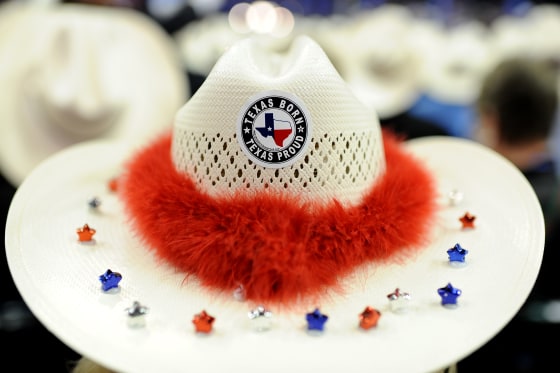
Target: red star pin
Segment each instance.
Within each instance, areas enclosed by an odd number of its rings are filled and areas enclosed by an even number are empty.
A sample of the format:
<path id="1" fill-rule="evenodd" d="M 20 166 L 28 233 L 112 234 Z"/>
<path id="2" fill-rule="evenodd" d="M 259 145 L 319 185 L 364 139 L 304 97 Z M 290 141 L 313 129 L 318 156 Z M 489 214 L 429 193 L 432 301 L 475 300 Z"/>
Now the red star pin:
<path id="1" fill-rule="evenodd" d="M 369 306 L 367 306 L 363 312 L 359 315 L 360 323 L 359 321 L 359 326 L 363 329 L 367 330 L 373 327 L 377 326 L 378 321 L 381 315 L 381 314 L 378 310 L 373 308 Z"/>
<path id="2" fill-rule="evenodd" d="M 108 182 L 108 187 L 110 191 L 115 192 L 117 191 L 118 181 L 119 180 L 115 177 Z"/>
<path id="3" fill-rule="evenodd" d="M 463 230 L 464 229 L 467 228 L 474 228 L 474 222 L 476 218 L 476 217 L 472 215 L 468 212 L 466 212 L 459 220 L 461 221 Z"/>
<path id="4" fill-rule="evenodd" d="M 209 315 L 204 309 L 201 313 L 195 315 L 192 321 L 195 326 L 195 328 L 196 332 L 205 333 L 210 333 L 212 330 L 212 326 L 215 319 L 214 317 Z"/>
<path id="5" fill-rule="evenodd" d="M 91 241 L 93 237 L 93 236 L 96 232 L 96 230 L 92 228 L 91 229 L 87 223 L 83 227 L 79 228 L 76 230 L 79 238 L 79 241 L 83 242 L 86 241 Z"/>

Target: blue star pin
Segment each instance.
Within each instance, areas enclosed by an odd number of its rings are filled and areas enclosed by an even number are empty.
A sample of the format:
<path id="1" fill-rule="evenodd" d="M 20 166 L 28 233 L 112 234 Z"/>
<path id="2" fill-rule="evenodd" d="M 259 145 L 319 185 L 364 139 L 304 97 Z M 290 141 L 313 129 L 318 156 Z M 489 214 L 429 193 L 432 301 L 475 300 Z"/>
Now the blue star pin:
<path id="1" fill-rule="evenodd" d="M 461 265 L 465 263 L 465 257 L 468 253 L 468 250 L 465 249 L 461 247 L 459 243 L 458 242 L 455 246 L 447 250 L 448 257 L 450 262 L 450 264 L 459 264 Z"/>
<path id="2" fill-rule="evenodd" d="M 102 289 L 105 291 L 109 291 L 109 290 L 114 288 L 118 288 L 119 284 L 119 283 L 122 279 L 122 275 L 120 273 L 111 271 L 110 269 L 107 269 L 107 271 L 98 277 L 102 285 Z"/>
<path id="3" fill-rule="evenodd" d="M 463 292 L 459 289 L 455 288 L 450 284 L 452 283 L 448 283 L 445 287 L 439 288 L 437 291 L 441 298 L 441 304 L 444 306 L 456 306 L 457 304 L 457 299 L 462 293 Z"/>
<path id="4" fill-rule="evenodd" d="M 321 313 L 317 307 L 313 312 L 309 313 L 306 314 L 306 319 L 308 323 L 308 328 L 306 329 L 310 330 L 323 331 L 324 327 L 324 325 L 328 319 L 328 316 Z"/>

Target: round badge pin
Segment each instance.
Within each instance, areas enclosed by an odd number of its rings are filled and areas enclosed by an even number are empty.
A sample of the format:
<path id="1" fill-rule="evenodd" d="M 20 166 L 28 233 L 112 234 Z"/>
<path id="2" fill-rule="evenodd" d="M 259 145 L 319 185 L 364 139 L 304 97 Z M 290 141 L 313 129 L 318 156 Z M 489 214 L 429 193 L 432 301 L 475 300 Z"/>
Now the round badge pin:
<path id="1" fill-rule="evenodd" d="M 269 168 L 283 168 L 293 164 L 304 156 L 311 139 L 312 132 L 311 117 L 302 100 L 289 92 L 279 91 L 264 91 L 250 98 L 240 111 L 237 126 L 237 137 L 242 150 L 250 160 L 259 165 Z"/>

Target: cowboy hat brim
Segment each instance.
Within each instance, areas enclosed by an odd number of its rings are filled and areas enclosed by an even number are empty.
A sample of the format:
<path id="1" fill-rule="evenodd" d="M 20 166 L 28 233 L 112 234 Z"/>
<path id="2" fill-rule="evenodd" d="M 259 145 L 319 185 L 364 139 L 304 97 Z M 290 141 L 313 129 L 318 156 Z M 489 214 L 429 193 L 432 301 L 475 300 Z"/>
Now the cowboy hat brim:
<path id="1" fill-rule="evenodd" d="M 442 208 L 433 222 L 436 232 L 430 245 L 405 262 L 383 265 L 363 272 L 359 269 L 344 281 L 345 292 L 328 299 L 318 306 L 330 317 L 320 339 L 305 333 L 305 308 L 287 313 L 273 313 L 273 327 L 265 332 L 256 332 L 247 316 L 249 304 L 206 292 L 194 278 L 189 280 L 142 248 L 127 226 L 123 209 L 116 196 L 107 187 L 107 180 L 120 173 L 122 164 L 132 150 L 130 146 L 116 141 L 100 140 L 72 146 L 50 157 L 33 170 L 16 192 L 9 211 L 6 228 L 6 253 L 12 276 L 23 298 L 37 318 L 56 336 L 73 349 L 107 367 L 124 372 L 153 371 L 177 372 L 194 369 L 198 372 L 238 371 L 260 372 L 265 365 L 268 372 L 284 372 L 298 367 L 326 371 L 363 371 L 428 372 L 441 369 L 467 356 L 488 341 L 508 323 L 524 303 L 538 274 L 544 248 L 544 221 L 538 200 L 529 183 L 513 165 L 486 148 L 469 140 L 433 137 L 411 140 L 405 147 L 425 162 L 435 175 Z M 126 308 L 137 300 L 149 308 L 145 329 L 131 329 L 126 324 Z M 192 316 L 203 309 L 216 318 L 213 334 L 204 338 L 195 333 L 191 322 Z M 412 295 L 408 313 L 392 313 L 387 295 L 398 288 Z M 437 290 L 449 283 L 463 290 L 456 309 L 442 307 Z M 367 332 L 358 327 L 358 316 L 367 305 L 377 308 L 382 315 L 376 328 Z M 98 279 L 108 268 L 123 274 L 118 293 L 103 292 Z M 450 266 L 446 251 L 457 243 L 469 250 L 465 267 Z M 75 235 L 76 228 L 86 222 L 97 230 L 94 244 L 79 242 Z M 477 216 L 475 229 L 462 230 L 459 218 L 467 211 Z M 448 206 L 446 196 L 453 188 L 462 191 L 465 197 L 461 204 Z M 96 195 L 102 202 L 97 210 L 87 209 L 87 200 Z"/>

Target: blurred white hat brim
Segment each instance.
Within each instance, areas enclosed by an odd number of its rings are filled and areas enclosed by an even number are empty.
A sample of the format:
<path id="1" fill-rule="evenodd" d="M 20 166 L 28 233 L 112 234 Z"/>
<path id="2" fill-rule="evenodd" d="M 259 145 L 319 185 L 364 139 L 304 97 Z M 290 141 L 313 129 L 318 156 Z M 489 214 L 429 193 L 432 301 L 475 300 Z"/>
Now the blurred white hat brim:
<path id="1" fill-rule="evenodd" d="M 357 73 L 347 77 L 350 89 L 363 104 L 372 107 L 381 119 L 389 118 L 403 113 L 410 109 L 418 99 L 420 95 L 419 86 L 411 83 L 410 79 L 399 79 L 395 81 L 391 81 L 378 77 Z"/>
<path id="2" fill-rule="evenodd" d="M 228 371 L 261 372 L 264 365 L 272 373 L 312 367 L 317 371 L 352 371 L 431 372 L 448 366 L 479 348 L 503 328 L 521 307 L 532 288 L 540 267 L 544 244 L 544 221 L 538 201 L 529 183 L 513 165 L 481 145 L 462 139 L 433 137 L 407 142 L 407 149 L 426 163 L 436 176 L 442 208 L 434 224 L 437 232 L 431 245 L 409 261 L 375 268 L 372 276 L 366 278 L 357 273 L 346 280 L 348 292 L 320 305 L 329 318 L 324 335 L 316 339 L 305 333 L 305 313 L 274 314 L 272 330 L 261 333 L 255 332 L 247 316 L 247 304 L 216 297 L 204 291 L 194 278 L 184 283 L 184 275 L 161 263 L 145 250 L 127 227 L 120 202 L 107 188 L 107 181 L 121 171 L 122 164 L 132 151 L 131 146 L 119 141 L 95 141 L 74 145 L 50 157 L 33 170 L 16 192 L 8 216 L 6 230 L 7 259 L 16 285 L 32 311 L 46 327 L 71 348 L 109 368 L 122 372 L 169 371 L 223 372 Z M 137 300 L 149 308 L 146 327 L 138 330 L 127 327 L 125 309 Z M 203 339 L 192 330 L 191 317 L 203 309 L 216 318 L 213 335 Z M 386 295 L 397 287 L 412 295 L 411 309 L 405 314 L 391 313 Z M 120 291 L 114 295 L 101 292 L 98 276 L 109 268 L 123 274 Z M 377 329 L 366 332 L 357 327 L 358 315 L 368 304 L 382 312 Z M 457 309 L 443 308 L 436 290 L 450 282 L 462 290 Z M 446 250 L 457 243 L 469 250 L 466 267 L 449 266 Z M 97 230 L 95 245 L 83 245 L 76 240 L 75 229 L 86 222 Z M 475 230 L 461 230 L 458 218 L 468 211 L 477 217 Z M 465 194 L 461 205 L 446 205 L 447 192 L 457 188 Z M 103 203 L 97 210 L 88 209 L 87 200 L 96 195 Z"/>
<path id="3" fill-rule="evenodd" d="M 11 183 L 17 186 L 38 163 L 49 155 L 77 142 L 94 138 L 113 138 L 132 143 L 141 142 L 170 127 L 177 109 L 181 107 L 190 95 L 189 83 L 172 40 L 156 23 L 136 11 L 120 8 L 72 4 L 55 4 L 44 7 L 23 7 L 10 13 L 10 37 L 0 49 L 0 56 L 9 56 L 11 63 L 0 66 L 0 81 L 4 88 L 0 94 L 0 170 Z"/>

